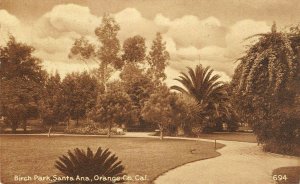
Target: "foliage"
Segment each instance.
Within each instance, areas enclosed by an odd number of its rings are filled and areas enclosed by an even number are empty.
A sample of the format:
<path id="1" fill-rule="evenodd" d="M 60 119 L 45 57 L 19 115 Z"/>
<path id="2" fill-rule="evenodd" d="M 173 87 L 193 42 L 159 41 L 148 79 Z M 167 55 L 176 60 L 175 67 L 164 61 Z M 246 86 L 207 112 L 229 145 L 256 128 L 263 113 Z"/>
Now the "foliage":
<path id="1" fill-rule="evenodd" d="M 108 133 L 108 129 L 102 128 L 96 124 L 94 123 L 90 124 L 88 124 L 84 126 L 78 127 L 73 128 L 65 129 L 64 133 L 71 134 L 79 134 L 96 135 L 107 135 Z M 111 130 L 111 134 L 118 135 L 116 134 L 120 134 L 120 132 L 118 132 L 116 128 L 112 128 Z"/>
<path id="2" fill-rule="evenodd" d="M 63 79 L 62 84 L 62 97 L 63 111 L 66 117 L 72 118 L 76 120 L 78 125 L 78 120 L 81 118 L 86 117 L 87 114 L 96 104 L 97 95 L 98 91 L 98 86 L 96 78 L 95 78 L 91 76 L 86 72 L 82 72 L 84 73 L 75 73 L 69 74 Z"/>
<path id="3" fill-rule="evenodd" d="M 182 72 L 178 79 L 174 79 L 181 83 L 184 87 L 178 86 L 173 86 L 170 88 L 180 92 L 184 94 L 187 94 L 195 98 L 202 107 L 203 108 L 202 115 L 204 117 L 202 123 L 209 127 L 215 126 L 215 119 L 228 114 L 228 108 L 230 104 L 228 102 L 228 95 L 222 82 L 218 81 L 220 77 L 219 75 L 213 75 L 213 70 L 208 67 L 203 68 L 201 65 L 197 65 L 195 70 L 188 68 L 188 74 Z"/>
<path id="4" fill-rule="evenodd" d="M 120 45 L 119 41 L 117 37 L 118 32 L 120 29 L 120 27 L 114 19 L 114 18 L 107 14 L 103 16 L 101 25 L 95 29 L 95 34 L 99 40 L 102 44 L 99 49 L 97 53 L 99 58 L 105 66 L 106 65 L 112 64 L 115 68 L 120 68 L 122 67 L 122 63 L 118 55 L 120 51 Z"/>
<path id="5" fill-rule="evenodd" d="M 141 124 L 144 120 L 142 118 L 141 114 L 141 110 L 146 102 L 154 91 L 155 87 L 155 84 L 154 84 L 149 76 L 145 74 L 144 70 L 140 68 L 136 65 L 132 63 L 127 63 L 123 68 L 122 72 L 120 74 L 121 81 L 122 87 L 124 90 L 129 96 L 133 104 L 133 109 L 137 114 L 138 118 Z"/>
<path id="6" fill-rule="evenodd" d="M 161 34 L 159 32 L 156 35 L 156 37 L 153 41 L 151 48 L 147 57 L 148 65 L 149 63 L 150 67 L 148 71 L 148 73 L 150 73 L 152 77 L 155 81 L 165 80 L 166 78 L 166 76 L 164 72 L 165 68 L 167 65 L 170 58 L 168 51 L 166 49 L 166 42 L 163 42 Z"/>
<path id="7" fill-rule="evenodd" d="M 6 117 L 6 122 L 11 125 L 12 131 L 15 132 L 18 126 L 22 121 L 23 125 L 24 131 L 26 131 L 27 119 L 39 116 L 38 115 L 38 105 L 41 99 L 41 96 L 40 92 L 44 84 L 45 76 L 45 71 L 41 69 L 41 60 L 37 58 L 32 55 L 34 48 L 23 43 L 17 42 L 13 36 L 10 36 L 9 40 L 6 45 L 0 48 L 0 53 L 1 65 L 0 69 L 1 81 L 1 115 Z"/>
<path id="8" fill-rule="evenodd" d="M 163 133 L 166 129 L 168 125 L 172 124 L 173 111 L 172 106 L 174 106 L 175 98 L 174 94 L 171 94 L 168 89 L 167 86 L 161 86 L 156 89 L 156 90 L 150 97 L 148 101 L 145 104 L 142 110 L 142 117 L 147 121 L 152 122 L 158 125 L 160 132 L 161 139 L 163 139 Z"/>
<path id="9" fill-rule="evenodd" d="M 195 127 L 202 127 L 202 125 L 200 124 L 203 117 L 201 115 L 202 110 L 203 112 L 203 108 L 194 97 L 192 97 L 186 94 L 176 94 L 175 97 L 175 102 L 173 106 L 172 105 L 173 114 L 173 118 L 172 116 L 173 122 L 175 122 L 179 127 L 183 128 L 184 134 L 187 135 L 191 135 L 192 133 L 192 129 Z"/>
<path id="10" fill-rule="evenodd" d="M 146 53 L 145 55 L 146 49 L 145 42 L 145 38 L 142 37 L 138 35 L 135 36 L 127 39 L 126 39 L 123 44 L 123 49 L 124 53 L 122 56 L 122 60 L 128 62 L 134 62 L 134 63 L 143 61 L 145 59 Z"/>
<path id="11" fill-rule="evenodd" d="M 100 81 L 106 91 L 106 84 L 111 75 L 113 69 L 119 69 L 123 67 L 123 62 L 119 56 L 120 49 L 120 45 L 119 41 L 117 37 L 118 31 L 120 30 L 120 26 L 116 22 L 110 15 L 107 14 L 103 16 L 101 25 L 95 29 L 95 34 L 98 39 L 100 43 L 98 47 L 90 43 L 86 38 L 82 37 L 76 40 L 75 41 L 70 51 L 69 58 L 77 58 L 87 63 L 88 65 L 88 61 L 93 61 L 99 64 L 99 75 Z"/>
<path id="12" fill-rule="evenodd" d="M 62 183 L 104 183 L 108 184 L 117 183 L 123 183 L 124 181 L 122 179 L 124 174 L 124 167 L 120 161 L 118 161 L 118 157 L 110 152 L 109 149 L 102 150 L 100 146 L 95 153 L 95 155 L 89 147 L 86 152 L 83 150 L 76 147 L 72 153 L 69 149 L 67 157 L 66 155 L 60 156 L 58 160 L 55 162 L 55 166 L 60 172 L 66 176 L 73 177 L 75 181 L 65 181 Z M 120 179 L 114 181 L 91 181 L 96 175 L 104 177 L 115 177 Z M 76 181 L 77 176 L 82 177 L 87 177 L 91 180 L 87 181 Z M 61 183 L 60 181 L 56 183 Z"/>
<path id="13" fill-rule="evenodd" d="M 95 46 L 89 43 L 89 42 L 85 37 L 81 37 L 81 38 L 75 40 L 73 46 L 70 51 L 69 58 L 73 59 L 76 55 L 80 60 L 84 61 L 89 59 L 95 57 Z"/>
<path id="14" fill-rule="evenodd" d="M 40 114 L 44 124 L 49 125 L 52 127 L 55 123 L 56 124 L 64 118 L 61 109 L 62 111 L 62 100 L 61 96 L 62 92 L 60 76 L 57 72 L 55 75 L 51 75 L 47 78 L 44 91 L 43 98 L 43 99 L 40 106 Z"/>
<path id="15" fill-rule="evenodd" d="M 297 144 L 295 143 L 299 136 L 299 126 L 296 122 L 300 120 L 293 120 L 300 115 L 293 113 L 293 108 L 300 107 L 296 99 L 299 94 L 299 79 L 298 81 L 300 61 L 299 55 L 300 41 L 300 34 L 296 32 L 287 33 L 276 31 L 276 25 L 274 24 L 270 33 L 255 35 L 260 37 L 257 43 L 251 46 L 240 60 L 239 65 L 235 72 L 232 84 L 233 88 L 234 102 L 235 106 L 243 120 L 248 122 L 252 125 L 259 142 L 263 144 L 266 149 L 272 150 L 278 152 L 291 154 L 294 148 Z"/>
<path id="16" fill-rule="evenodd" d="M 136 121 L 136 116 L 133 110 L 133 105 L 129 96 L 124 91 L 121 86 L 118 82 L 112 82 L 105 93 L 99 95 L 98 97 L 97 104 L 93 111 L 92 111 L 91 115 L 94 121 L 97 122 L 104 124 L 108 127 L 108 136 L 110 136 L 110 132 L 113 125 L 116 124 L 126 124 L 132 121 Z"/>
<path id="17" fill-rule="evenodd" d="M 123 48 L 124 53 L 122 59 L 126 62 L 120 74 L 122 85 L 126 93 L 129 95 L 134 106 L 133 110 L 137 115 L 139 127 L 143 127 L 144 128 L 149 127 L 150 124 L 145 122 L 141 114 L 141 110 L 144 105 L 145 101 L 147 101 L 153 92 L 155 84 L 151 78 L 152 76 L 148 75 L 146 72 L 145 58 L 146 54 L 145 38 L 138 35 L 129 38 L 124 41 Z"/>

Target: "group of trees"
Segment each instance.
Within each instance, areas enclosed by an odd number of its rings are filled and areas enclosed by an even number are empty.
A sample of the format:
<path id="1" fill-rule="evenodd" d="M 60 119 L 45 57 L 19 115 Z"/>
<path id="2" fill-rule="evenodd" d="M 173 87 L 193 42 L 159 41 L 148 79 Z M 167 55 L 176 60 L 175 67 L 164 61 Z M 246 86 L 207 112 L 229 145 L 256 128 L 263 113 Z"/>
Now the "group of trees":
<path id="1" fill-rule="evenodd" d="M 86 72 L 68 74 L 62 81 L 58 74 L 50 75 L 42 69 L 40 60 L 32 55 L 34 48 L 23 43 L 18 43 L 12 35 L 5 46 L 0 47 L 1 69 L 0 67 L 1 81 L 1 116 L 5 117 L 6 123 L 10 125 L 12 129 L 12 132 L 16 132 L 16 129 L 22 125 L 25 132 L 26 130 L 28 119 L 39 118 L 46 125 L 51 126 L 61 121 L 68 120 L 71 118 L 77 120 L 85 116 L 88 110 L 95 106 L 95 102 L 97 97 L 98 87 L 97 80 Z"/>
<path id="2" fill-rule="evenodd" d="M 21 124 L 23 125 L 24 131 L 26 131 L 26 127 L 27 119 L 38 116 L 39 103 L 42 97 L 40 92 L 42 89 L 43 84 L 46 73 L 42 70 L 40 64 L 41 60 L 31 55 L 35 48 L 30 46 L 16 42 L 15 38 L 11 36 L 5 47 L 0 47 L 0 57 L 1 65 L 0 69 L 1 85 L 1 115 L 6 117 L 7 123 L 11 124 L 12 131 L 15 132 L 18 126 Z"/>
<path id="3" fill-rule="evenodd" d="M 70 119 L 75 120 L 77 125 L 80 119 L 87 117 L 88 112 L 96 105 L 97 94 L 100 89 L 98 89 L 98 84 L 97 79 L 86 72 L 80 73 L 73 73 L 69 74 L 61 81 L 59 74 L 51 75 L 47 76 L 43 92 L 43 96 L 42 100 L 40 104 L 40 116 L 44 124 L 50 127 L 62 121 L 66 121 L 68 127 Z"/>
<path id="4" fill-rule="evenodd" d="M 95 35 L 100 43 L 96 45 L 91 44 L 86 38 L 82 37 L 75 41 L 69 55 L 71 58 L 81 60 L 89 64 L 89 62 L 95 62 L 99 63 L 99 67 L 95 74 L 99 80 L 99 84 L 104 90 L 98 94 L 96 105 L 89 115 L 94 121 L 107 124 L 108 130 L 108 134 L 110 134 L 110 130 L 113 124 L 133 124 L 145 121 L 141 112 L 144 107 L 145 102 L 149 99 L 151 94 L 155 91 L 157 87 L 164 85 L 163 81 L 166 77 L 164 72 L 169 56 L 164 42 L 160 33 L 157 33 L 152 45 L 148 54 L 146 52 L 145 38 L 139 35 L 131 37 L 125 40 L 121 50 L 120 42 L 117 37 L 120 27 L 111 16 L 105 15 L 100 26 L 95 29 Z M 120 69 L 120 79 L 112 82 L 108 82 L 113 73 Z"/>
<path id="5" fill-rule="evenodd" d="M 32 55 L 34 48 L 25 44 L 17 42 L 12 35 L 6 46 L 1 47 L 0 53 L 2 65 L 1 70 L 1 114 L 11 126 L 14 133 L 21 122 L 26 132 L 26 123 L 29 118 L 40 118 L 44 124 L 50 127 L 62 121 L 69 122 L 71 118 L 77 122 L 83 118 L 89 118 L 97 122 L 107 125 L 109 136 L 111 127 L 115 124 L 125 124 L 158 125 L 162 137 L 164 131 L 181 126 L 186 134 L 191 134 L 195 128 L 202 131 L 204 127 L 216 127 L 216 121 L 223 122 L 225 117 L 230 117 L 230 106 L 226 89 L 224 84 L 218 81 L 219 76 L 212 74 L 214 70 L 198 65 L 194 71 L 189 67 L 188 75 L 183 72 L 178 81 L 182 83 L 185 89 L 178 86 L 171 87 L 175 90 L 171 92 L 164 82 L 166 75 L 164 71 L 168 63 L 169 55 L 166 49 L 166 44 L 163 40 L 161 34 L 158 32 L 147 55 L 146 51 L 145 38 L 139 35 L 134 36 L 124 40 L 122 48 L 117 36 L 120 27 L 111 16 L 105 15 L 100 26 L 95 29 L 95 35 L 99 42 L 98 44 L 92 44 L 84 37 L 76 39 L 70 51 L 69 58 L 79 60 L 86 63 L 95 62 L 99 64 L 98 69 L 88 72 L 68 74 L 62 81 L 58 73 L 51 75 L 41 69 L 41 61 Z M 120 69 L 120 78 L 114 81 L 109 80 L 113 73 Z"/>

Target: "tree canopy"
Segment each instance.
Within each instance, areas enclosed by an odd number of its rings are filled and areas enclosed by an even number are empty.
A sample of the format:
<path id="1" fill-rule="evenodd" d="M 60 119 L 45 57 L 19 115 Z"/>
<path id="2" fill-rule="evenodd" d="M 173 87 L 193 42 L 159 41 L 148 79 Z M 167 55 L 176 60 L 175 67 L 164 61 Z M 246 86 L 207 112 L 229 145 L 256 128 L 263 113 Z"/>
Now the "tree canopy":
<path id="1" fill-rule="evenodd" d="M 149 53 L 147 57 L 148 65 L 149 63 L 150 67 L 148 71 L 152 76 L 153 79 L 156 80 L 165 80 L 166 78 L 164 71 L 168 63 L 168 61 L 170 58 L 170 56 L 167 50 L 166 49 L 166 42 L 163 42 L 163 40 L 161 35 L 159 32 L 156 34 L 156 38 L 153 41 Z"/>
<path id="2" fill-rule="evenodd" d="M 283 153 L 292 153 L 295 147 L 298 135 L 297 131 L 300 127 L 296 123 L 297 115 L 293 114 L 292 107 L 295 107 L 299 93 L 296 89 L 299 84 L 299 76 L 300 56 L 299 58 L 300 39 L 299 32 L 292 28 L 289 32 L 277 32 L 275 23 L 272 27 L 271 32 L 264 34 L 253 35 L 259 37 L 258 41 L 249 48 L 243 57 L 239 59 L 240 62 L 236 70 L 231 84 L 233 89 L 234 104 L 243 120 L 251 124 L 257 136 L 260 143 L 264 144 L 264 148 Z"/>
<path id="3" fill-rule="evenodd" d="M 10 36 L 9 40 L 6 45 L 0 48 L 0 53 L 1 65 L 0 69 L 1 85 L 1 114 L 6 117 L 7 123 L 11 125 L 13 133 L 22 121 L 23 125 L 24 131 L 26 131 L 27 121 L 28 118 L 37 117 L 38 115 L 38 105 L 41 99 L 41 95 L 40 91 L 42 90 L 44 83 L 46 74 L 40 65 L 41 61 L 40 59 L 32 55 L 34 48 L 30 46 L 23 43 L 17 42 L 13 36 Z"/>

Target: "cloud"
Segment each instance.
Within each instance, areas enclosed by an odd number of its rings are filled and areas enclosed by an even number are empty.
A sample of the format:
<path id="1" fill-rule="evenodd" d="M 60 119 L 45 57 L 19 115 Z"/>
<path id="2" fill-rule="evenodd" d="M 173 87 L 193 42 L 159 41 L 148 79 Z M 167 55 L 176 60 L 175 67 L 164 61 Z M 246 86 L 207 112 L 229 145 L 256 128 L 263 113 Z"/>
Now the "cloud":
<path id="1" fill-rule="evenodd" d="M 46 13 L 40 18 L 35 26 L 38 32 L 40 37 L 44 37 L 48 36 L 57 37 L 66 32 L 73 32 L 77 33 L 81 35 L 89 35 L 93 34 L 95 29 L 101 22 L 101 18 L 91 14 L 90 9 L 86 7 L 73 4 L 67 4 L 65 5 L 58 5 L 54 7 L 51 11 Z"/>
<path id="2" fill-rule="evenodd" d="M 206 63 L 202 61 L 201 62 L 197 61 L 183 60 L 185 61 L 179 61 L 185 63 L 185 65 L 183 65 L 177 61 L 172 61 L 172 64 L 167 67 L 165 71 L 167 76 L 166 83 L 169 87 L 175 85 L 183 86 L 182 85 L 182 84 L 174 79 L 179 77 L 181 72 L 186 73 L 187 73 L 187 66 L 193 69 L 197 65 L 201 64 L 205 67 L 208 66 L 207 63 Z M 228 82 L 232 79 L 231 78 L 227 73 L 222 70 L 216 70 L 214 67 L 214 70 L 213 75 L 218 74 L 216 75 L 220 75 L 220 80 L 226 82 Z"/>
<path id="3" fill-rule="evenodd" d="M 11 14 L 5 10 L 0 10 L 0 35 L 1 39 L 0 40 L 0 44 L 5 44 L 8 40 L 9 33 L 17 37 L 20 41 L 27 42 L 29 41 L 28 33 L 30 32 L 28 27 L 24 25 L 22 25 L 20 20 L 15 16 Z"/>
<path id="4" fill-rule="evenodd" d="M 183 47 L 192 46 L 199 48 L 211 45 L 223 46 L 225 44 L 225 40 L 226 28 L 222 26 L 220 22 L 217 18 L 213 17 L 209 17 L 200 21 L 197 16 L 190 15 L 186 15 L 180 18 L 172 20 L 168 18 L 163 16 L 162 14 L 158 14 L 154 19 L 155 23 L 160 26 L 164 26 L 168 31 L 164 34 L 169 37 L 173 38 L 175 42 L 179 47 Z"/>
<path id="5" fill-rule="evenodd" d="M 97 67 L 99 65 L 93 64 L 86 65 L 81 63 L 77 63 L 62 61 L 54 61 L 56 62 L 49 60 L 44 60 L 42 64 L 43 68 L 48 71 L 48 72 L 54 74 L 52 73 L 58 72 L 61 76 L 63 79 L 68 73 L 77 72 L 89 71 Z"/>
<path id="6" fill-rule="evenodd" d="M 166 69 L 167 78 L 166 82 L 170 85 L 178 84 L 172 79 L 177 78 L 180 72 L 185 72 L 187 66 L 193 68 L 198 64 L 205 66 L 210 66 L 214 69 L 216 74 L 220 74 L 223 81 L 228 81 L 232 75 L 235 67 L 234 61 L 240 56 L 243 51 L 244 45 L 250 42 L 242 42 L 245 38 L 254 34 L 268 32 L 270 27 L 265 21 L 245 20 L 241 20 L 229 26 L 224 26 L 218 18 L 212 16 L 204 19 L 200 19 L 196 16 L 192 15 L 187 15 L 172 20 L 162 14 L 158 14 L 152 19 L 145 18 L 139 11 L 134 8 L 127 8 L 113 14 L 116 20 L 120 25 L 121 29 L 118 35 L 121 43 L 128 38 L 138 34 L 146 38 L 146 44 L 148 51 L 157 32 L 161 32 L 171 57 L 169 65 Z M 36 48 L 35 55 L 44 60 L 43 64 L 46 69 L 51 72 L 57 71 L 63 76 L 70 72 L 88 70 L 97 66 L 95 63 L 89 64 L 89 68 L 85 63 L 68 59 L 68 54 L 75 39 L 85 35 L 92 43 L 98 43 L 97 39 L 94 35 L 95 28 L 101 24 L 101 17 L 94 16 L 88 7 L 81 6 L 73 4 L 55 5 L 53 9 L 41 16 L 36 22 L 31 25 L 22 23 L 19 19 L 5 10 L 0 10 L 1 36 L 9 31 L 20 40 L 32 45 Z M 111 78 L 116 78 L 116 74 Z"/>
<path id="7" fill-rule="evenodd" d="M 2 26 L 8 28 L 13 28 L 17 26 L 19 26 L 20 22 L 16 17 L 5 10 L 0 10 L 0 18 L 1 28 Z"/>
<path id="8" fill-rule="evenodd" d="M 250 44 L 250 40 L 245 41 L 246 38 L 253 35 L 260 33 L 265 33 L 271 31 L 270 26 L 268 26 L 266 22 L 262 21 L 256 21 L 249 19 L 245 20 L 238 21 L 229 28 L 229 32 L 226 36 L 227 50 L 228 57 L 232 58 L 237 57 L 243 52 L 245 47 L 243 46 Z M 253 43 L 253 38 L 252 41 Z"/>
<path id="9" fill-rule="evenodd" d="M 195 67 L 197 64 L 201 64 L 205 67 L 206 66 L 211 66 L 213 69 L 221 71 L 227 76 L 231 76 L 233 73 L 235 64 L 234 63 L 234 59 L 228 58 L 226 56 L 227 52 L 227 48 L 220 47 L 216 46 L 208 46 L 200 49 L 192 46 L 188 46 L 190 47 L 179 48 L 175 50 L 172 51 L 170 55 L 171 55 L 170 67 L 171 67 L 179 71 L 184 71 L 187 66 L 191 67 Z"/>
<path id="10" fill-rule="evenodd" d="M 113 15 L 116 21 L 120 25 L 121 29 L 118 35 L 121 41 L 123 41 L 128 38 L 136 35 L 140 35 L 146 38 L 147 38 L 148 46 L 150 42 L 155 36 L 156 32 L 160 32 L 163 30 L 152 21 L 143 17 L 139 11 L 134 8 L 127 8 Z"/>

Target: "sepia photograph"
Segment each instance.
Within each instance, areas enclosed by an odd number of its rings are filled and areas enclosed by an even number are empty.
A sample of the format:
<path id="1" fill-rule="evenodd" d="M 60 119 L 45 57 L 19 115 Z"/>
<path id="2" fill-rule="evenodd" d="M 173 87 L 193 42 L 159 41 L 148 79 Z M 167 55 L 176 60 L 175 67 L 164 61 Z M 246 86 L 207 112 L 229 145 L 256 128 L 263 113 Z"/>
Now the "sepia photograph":
<path id="1" fill-rule="evenodd" d="M 0 0 L 0 184 L 112 184 L 116 183 L 135 184 L 300 184 L 300 0 L 86 0 Z"/>

